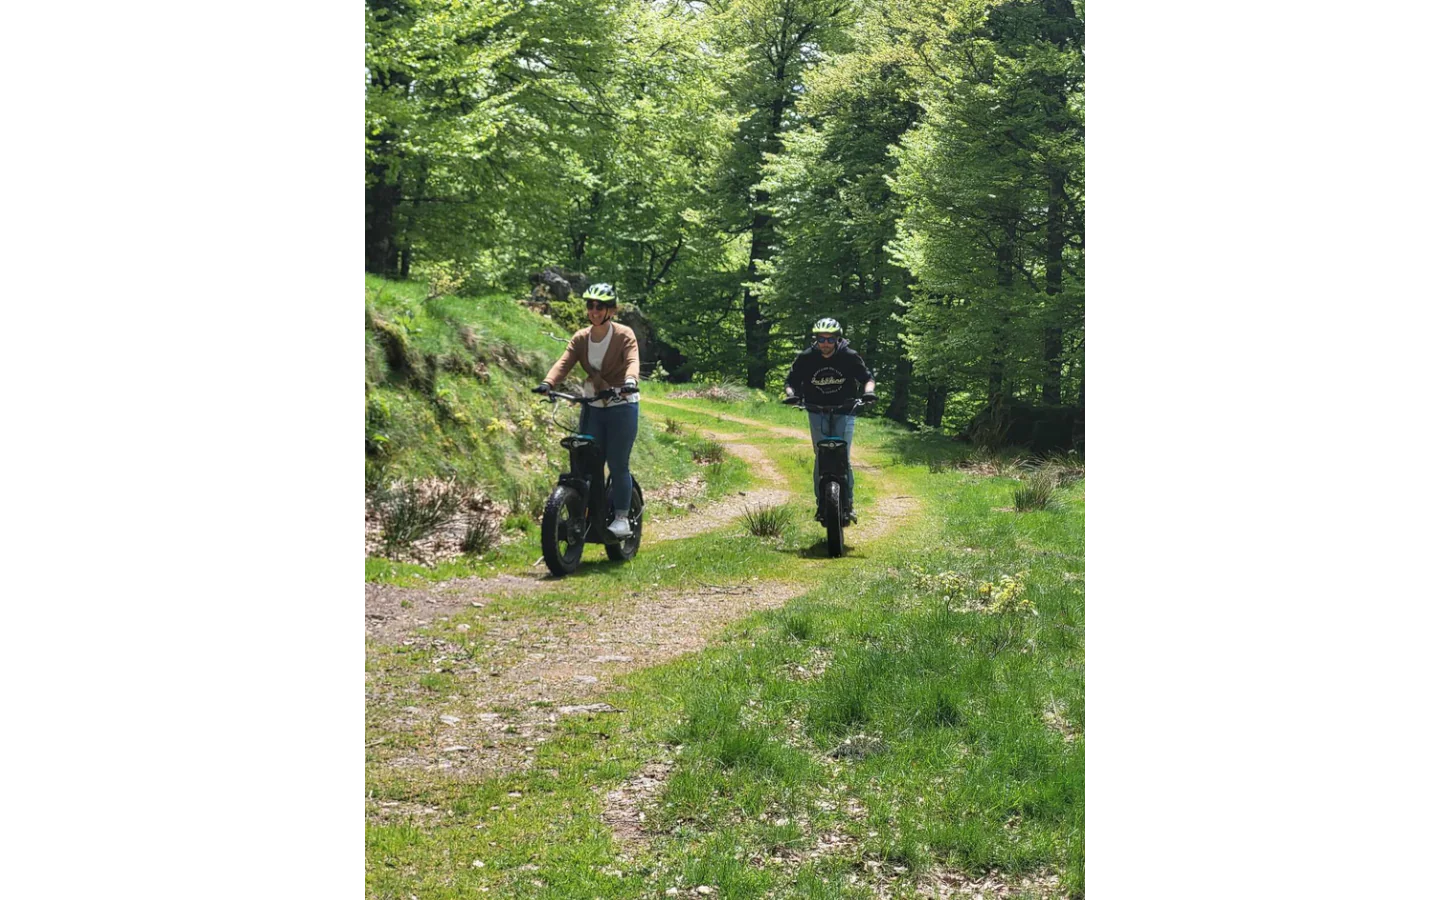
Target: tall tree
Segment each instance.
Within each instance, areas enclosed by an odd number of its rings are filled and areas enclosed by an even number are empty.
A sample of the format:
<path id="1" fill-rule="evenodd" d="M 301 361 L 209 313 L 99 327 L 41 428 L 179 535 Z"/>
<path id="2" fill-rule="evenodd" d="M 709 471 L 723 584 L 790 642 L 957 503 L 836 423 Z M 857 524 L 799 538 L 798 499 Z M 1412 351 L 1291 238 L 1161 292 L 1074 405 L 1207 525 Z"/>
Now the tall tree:
<path id="1" fill-rule="evenodd" d="M 1007 409 L 1019 398 L 1054 403 L 1075 398 L 1083 350 L 1083 58 L 1082 23 L 1071 0 L 1015 0 L 948 7 L 916 0 L 896 26 L 922 69 L 928 72 L 924 121 L 903 140 L 896 184 L 907 205 L 901 232 L 894 245 L 898 259 L 915 274 L 919 289 L 906 315 L 907 342 L 924 377 L 947 381 L 966 395 L 971 411 L 981 405 L 1002 431 Z"/>
<path id="2" fill-rule="evenodd" d="M 857 23 L 854 50 L 833 57 L 807 74 L 798 109 L 806 123 L 784 136 L 784 153 L 770 158 L 762 187 L 771 192 L 778 240 L 777 255 L 760 269 L 767 274 L 765 297 L 772 319 L 802 342 L 812 321 L 823 315 L 837 315 L 893 400 L 886 414 L 906 422 L 912 363 L 906 360 L 895 315 L 908 295 L 910 275 L 885 250 L 894 237 L 903 206 L 889 184 L 896 164 L 894 148 L 920 116 L 914 81 L 873 27 L 873 16 Z"/>
<path id="3" fill-rule="evenodd" d="M 739 286 L 743 314 L 747 385 L 764 388 L 770 366 L 769 349 L 772 321 L 762 306 L 760 285 L 762 265 L 772 257 L 776 243 L 770 192 L 762 182 L 764 156 L 780 153 L 783 134 L 797 123 L 793 112 L 806 71 L 820 61 L 824 53 L 844 43 L 853 15 L 851 0 L 731 0 L 718 6 L 721 44 L 744 58 L 731 96 L 745 113 L 732 156 L 721 178 L 736 229 L 748 233 L 749 245 L 744 274 Z"/>
<path id="4" fill-rule="evenodd" d="M 617 7 L 594 8 L 580 0 L 367 0 L 366 97 L 366 270 L 391 275 L 400 274 L 405 250 L 509 275 L 534 248 L 552 243 L 563 230 L 555 208 L 564 203 L 566 175 L 597 135 L 597 122 L 610 114 L 598 97 L 614 41 Z"/>

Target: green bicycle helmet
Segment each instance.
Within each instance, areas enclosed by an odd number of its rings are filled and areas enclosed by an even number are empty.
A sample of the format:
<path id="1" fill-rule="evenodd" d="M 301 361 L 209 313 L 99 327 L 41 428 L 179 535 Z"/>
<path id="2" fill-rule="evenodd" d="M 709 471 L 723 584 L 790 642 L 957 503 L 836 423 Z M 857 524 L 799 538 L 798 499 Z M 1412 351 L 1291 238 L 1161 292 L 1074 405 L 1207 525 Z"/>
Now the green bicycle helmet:
<path id="1" fill-rule="evenodd" d="M 812 328 L 812 334 L 830 334 L 843 335 L 843 330 L 840 324 L 836 319 L 829 317 L 825 317 L 818 320 Z"/>
<path id="2" fill-rule="evenodd" d="M 605 306 L 617 306 L 617 295 L 612 285 L 608 283 L 598 283 L 587 288 L 582 297 L 586 301 L 594 300 Z"/>

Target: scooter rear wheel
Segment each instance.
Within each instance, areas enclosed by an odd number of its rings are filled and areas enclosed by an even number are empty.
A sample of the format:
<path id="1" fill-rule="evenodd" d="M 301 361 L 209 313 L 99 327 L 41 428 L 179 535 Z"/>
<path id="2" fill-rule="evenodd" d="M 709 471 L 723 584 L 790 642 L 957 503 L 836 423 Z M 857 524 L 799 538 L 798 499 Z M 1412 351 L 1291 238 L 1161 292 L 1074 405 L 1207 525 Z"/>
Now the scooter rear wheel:
<path id="1" fill-rule="evenodd" d="M 839 557 L 843 554 L 844 546 L 843 534 L 845 521 L 844 511 L 841 504 L 841 494 L 839 482 L 827 481 L 823 489 L 823 517 L 825 521 L 827 537 L 827 550 L 830 557 Z"/>
<path id="2" fill-rule="evenodd" d="M 617 544 L 605 544 L 605 555 L 619 563 L 624 563 L 635 558 L 635 554 L 639 552 L 639 534 L 645 525 L 645 495 L 639 492 L 639 481 L 635 481 L 635 490 L 631 495 L 631 512 L 628 517 L 631 522 L 631 535 Z M 615 515 L 615 501 L 612 500 L 608 481 L 605 486 L 606 507 L 612 519 Z M 605 523 L 607 528 L 610 523 Z"/>

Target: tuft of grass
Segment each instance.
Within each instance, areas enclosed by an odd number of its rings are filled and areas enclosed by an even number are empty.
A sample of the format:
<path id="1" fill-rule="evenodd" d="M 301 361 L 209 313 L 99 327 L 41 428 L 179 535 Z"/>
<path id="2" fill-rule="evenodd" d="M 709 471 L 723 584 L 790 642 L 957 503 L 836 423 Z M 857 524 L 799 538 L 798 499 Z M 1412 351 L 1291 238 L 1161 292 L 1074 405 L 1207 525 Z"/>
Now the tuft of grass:
<path id="1" fill-rule="evenodd" d="M 1053 453 L 1046 456 L 1040 463 L 1040 468 L 1052 472 L 1055 476 L 1059 487 L 1066 487 L 1085 478 L 1085 467 L 1083 458 L 1073 450 L 1066 453 Z"/>
<path id="2" fill-rule="evenodd" d="M 674 417 L 667 416 L 664 421 L 664 433 L 669 434 L 678 434 L 681 430 L 681 425 Z"/>
<path id="3" fill-rule="evenodd" d="M 1033 466 L 1031 461 L 1028 457 L 1011 452 L 996 455 L 991 458 L 990 463 L 997 477 L 1006 478 L 1023 478 L 1026 473 L 1032 470 Z"/>
<path id="4" fill-rule="evenodd" d="M 722 443 L 707 439 L 695 444 L 691 449 L 692 456 L 695 462 L 701 464 L 709 464 L 721 462 L 728 456 L 728 452 Z"/>
<path id="5" fill-rule="evenodd" d="M 780 624 L 781 633 L 788 638 L 802 642 L 808 641 L 815 635 L 815 622 L 813 616 L 807 613 L 799 613 L 793 612 L 785 615 Z"/>
<path id="6" fill-rule="evenodd" d="M 458 513 L 465 498 L 465 492 L 452 481 L 431 481 L 419 483 L 405 483 L 385 488 L 377 493 L 376 501 L 380 514 L 383 544 L 387 551 L 397 551 L 430 536 Z"/>
<path id="7" fill-rule="evenodd" d="M 482 555 L 495 547 L 499 542 L 501 534 L 499 524 L 495 518 L 481 514 L 470 518 L 466 525 L 466 530 L 461 542 L 461 550 L 467 554 Z"/>
<path id="8" fill-rule="evenodd" d="M 780 537 L 794 524 L 795 512 L 793 508 L 783 505 L 768 505 L 757 507 L 747 507 L 742 514 L 742 520 L 750 534 L 759 537 Z"/>
<path id="9" fill-rule="evenodd" d="M 1047 468 L 1040 468 L 1021 475 L 1022 486 L 1014 491 L 1014 504 L 1017 512 L 1031 511 L 1051 508 L 1057 503 L 1054 494 L 1059 485 L 1059 477 L 1054 470 Z"/>

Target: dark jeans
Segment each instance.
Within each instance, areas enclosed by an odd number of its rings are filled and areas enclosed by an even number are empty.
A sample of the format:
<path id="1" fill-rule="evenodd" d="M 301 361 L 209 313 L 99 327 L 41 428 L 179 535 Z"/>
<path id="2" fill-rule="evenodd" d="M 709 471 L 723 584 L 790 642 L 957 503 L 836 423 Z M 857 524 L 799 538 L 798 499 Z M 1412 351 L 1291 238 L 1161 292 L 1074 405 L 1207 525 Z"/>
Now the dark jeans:
<path id="1" fill-rule="evenodd" d="M 847 480 L 842 486 L 842 504 L 845 510 L 853 509 L 853 496 L 854 478 L 853 469 L 849 469 L 850 453 L 855 425 L 855 418 L 853 414 L 826 413 L 808 412 L 812 443 L 812 447 L 825 437 L 837 437 L 846 440 Z M 820 501 L 820 476 L 817 451 L 812 470 L 814 489 L 818 508 Z"/>
<path id="2" fill-rule="evenodd" d="M 629 510 L 633 489 L 633 482 L 629 467 L 629 460 L 638 429 L 638 403 L 623 403 L 601 408 L 586 404 L 582 408 L 578 431 L 593 436 L 604 451 L 612 485 L 613 501 L 617 516 Z M 603 489 L 602 485 L 593 489 Z"/>

